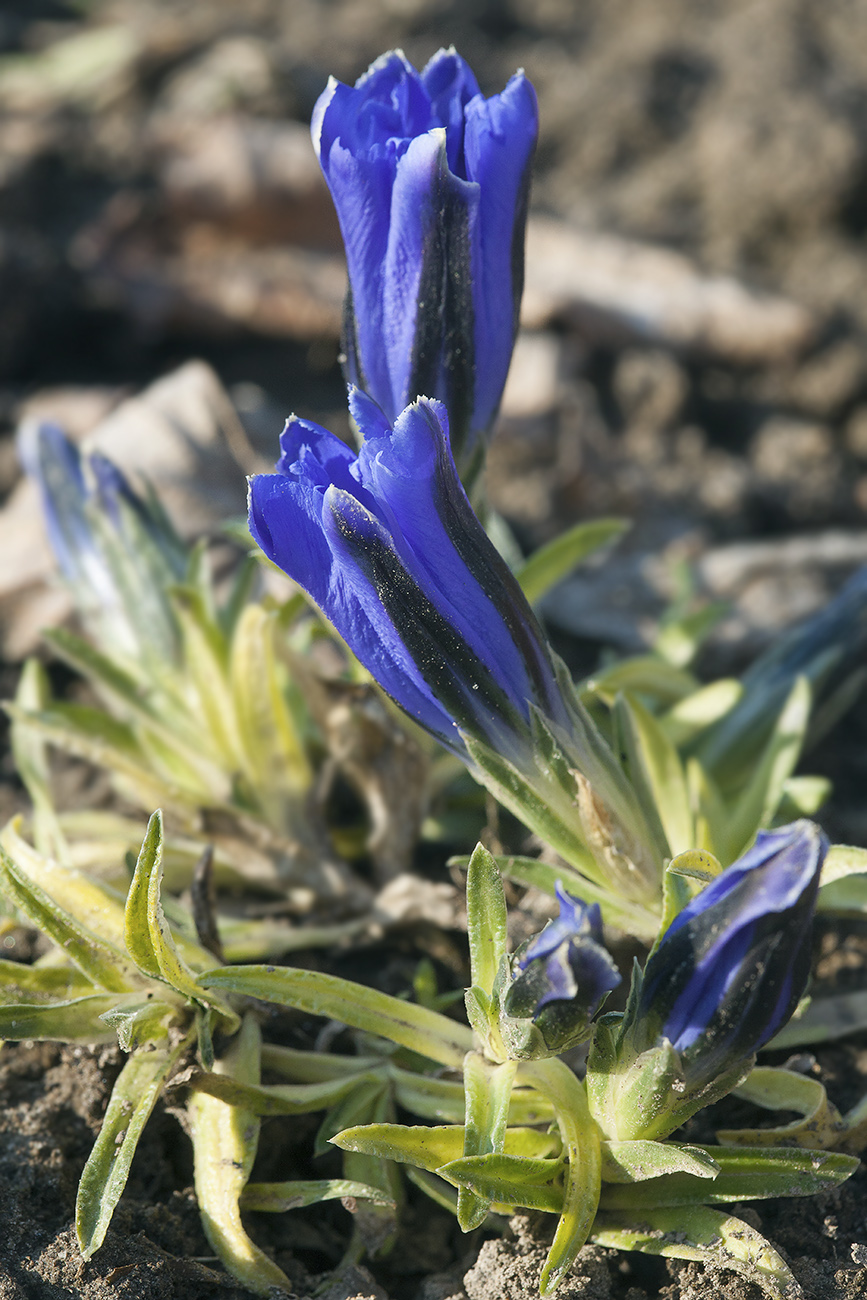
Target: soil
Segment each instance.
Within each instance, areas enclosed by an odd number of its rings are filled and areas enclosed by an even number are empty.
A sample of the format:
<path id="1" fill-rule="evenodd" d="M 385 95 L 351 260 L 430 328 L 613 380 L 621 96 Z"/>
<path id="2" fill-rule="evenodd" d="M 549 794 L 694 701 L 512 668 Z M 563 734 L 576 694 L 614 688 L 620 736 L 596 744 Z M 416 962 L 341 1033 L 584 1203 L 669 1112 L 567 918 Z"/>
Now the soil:
<path id="1" fill-rule="evenodd" d="M 534 208 L 589 230 L 665 245 L 691 257 L 703 275 L 724 276 L 800 305 L 812 323 L 806 343 L 781 355 L 732 358 L 657 338 L 610 341 L 569 319 L 549 320 L 539 343 L 554 375 L 535 405 L 508 404 L 489 459 L 490 495 L 528 549 L 579 518 L 619 512 L 636 525 L 597 587 L 573 587 L 569 617 L 552 628 L 557 645 L 576 666 L 593 667 L 604 648 L 633 649 L 644 642 L 680 563 L 722 556 L 735 564 L 734 542 L 769 544 L 771 584 L 739 586 L 734 615 L 710 643 L 701 665 L 706 672 L 736 671 L 787 623 L 829 597 L 855 562 L 822 563 L 817 539 L 838 532 L 864 539 L 867 480 L 867 0 L 422 0 L 113 0 L 4 0 L 0 5 L 0 59 L 44 52 L 104 25 L 122 33 L 126 42 L 101 80 L 20 79 L 8 60 L 0 64 L 0 493 L 11 491 L 18 474 L 9 434 L 24 411 L 40 406 L 85 427 L 116 399 L 194 355 L 209 360 L 229 390 L 257 447 L 269 457 L 288 409 L 342 429 L 346 419 L 330 293 L 317 258 L 339 249 L 335 221 L 303 162 L 291 197 L 225 158 L 226 185 L 195 179 L 208 142 L 230 128 L 259 141 L 288 123 L 302 128 L 329 74 L 351 81 L 383 50 L 400 45 L 418 66 L 442 45 L 456 44 L 490 94 L 521 64 L 538 88 L 542 128 L 534 182 Z M 146 1131 L 104 1249 L 84 1265 L 72 1234 L 75 1188 L 120 1063 L 116 1051 L 21 1043 L 0 1050 L 1 1300 L 192 1300 L 245 1295 L 211 1258 L 194 1203 L 189 1145 L 170 1103 L 162 1103 Z M 291 1278 L 297 1294 L 347 1300 L 528 1300 L 536 1294 L 547 1222 L 519 1216 L 505 1235 L 460 1235 L 451 1219 L 410 1192 L 404 1234 L 387 1260 L 342 1265 L 351 1223 L 340 1205 L 251 1218 L 251 1232 Z M 744 1206 L 741 1215 L 767 1235 L 815 1300 L 867 1296 L 864 1170 L 828 1197 Z M 587 1247 L 560 1293 L 564 1300 L 759 1299 L 757 1289 L 727 1272 Z M 832 776 L 836 790 L 821 819 L 833 838 L 867 844 L 867 708 L 862 698 L 810 756 L 808 769 Z M 247 315 L 220 292 L 230 273 L 245 292 L 284 268 L 288 248 L 320 288 L 302 302 Z M 867 1047 L 856 1037 L 815 1053 L 833 1100 L 845 1110 L 865 1091 Z M 261 1168 L 304 1169 L 307 1121 L 268 1127 Z M 783 566 L 784 547 L 801 538 L 815 555 L 792 571 Z M 3 809 L 19 798 L 7 754 L 2 760 Z M 377 982 L 375 952 L 359 956 L 368 982 Z M 189 287 L 216 265 L 208 295 Z M 14 681 L 15 665 L 1 666 L 4 689 Z"/>

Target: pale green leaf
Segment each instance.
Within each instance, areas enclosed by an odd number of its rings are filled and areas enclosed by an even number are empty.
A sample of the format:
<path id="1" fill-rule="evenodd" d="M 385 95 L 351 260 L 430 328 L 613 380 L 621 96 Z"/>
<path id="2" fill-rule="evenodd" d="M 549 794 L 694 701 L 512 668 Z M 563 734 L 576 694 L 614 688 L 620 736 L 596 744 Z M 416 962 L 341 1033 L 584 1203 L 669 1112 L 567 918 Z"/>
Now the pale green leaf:
<path id="1" fill-rule="evenodd" d="M 574 525 L 537 550 L 515 571 L 515 575 L 529 603 L 536 604 L 559 582 L 570 574 L 575 567 L 591 554 L 620 537 L 630 525 L 626 520 L 614 518 L 601 518 Z"/>
<path id="2" fill-rule="evenodd" d="M 336 1020 L 391 1040 L 445 1065 L 461 1069 L 465 1055 L 474 1045 L 469 1028 L 427 1009 L 333 975 L 285 967 L 259 966 L 239 967 L 233 966 L 201 973 L 196 983 L 203 989 L 212 989 L 254 997 Z"/>
<path id="3" fill-rule="evenodd" d="M 115 1208 L 125 1186 L 133 1156 L 140 1136 L 170 1072 L 186 1047 L 185 1040 L 172 1049 L 145 1050 L 129 1057 L 114 1086 L 98 1138 L 85 1166 L 79 1186 L 76 1207 L 76 1232 L 82 1255 L 88 1260 L 103 1242 Z"/>

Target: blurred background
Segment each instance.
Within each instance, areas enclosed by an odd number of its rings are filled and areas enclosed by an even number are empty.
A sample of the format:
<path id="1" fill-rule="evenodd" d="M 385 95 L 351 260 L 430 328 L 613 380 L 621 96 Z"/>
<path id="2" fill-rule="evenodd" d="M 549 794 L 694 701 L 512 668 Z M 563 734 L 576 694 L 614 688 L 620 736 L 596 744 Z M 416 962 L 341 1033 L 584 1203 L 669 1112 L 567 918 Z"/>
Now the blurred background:
<path id="1" fill-rule="evenodd" d="M 588 566 L 561 587 L 547 611 L 559 646 L 580 666 L 646 644 L 667 601 L 707 597 L 727 602 L 728 611 L 704 651 L 707 672 L 737 671 L 791 622 L 819 607 L 867 557 L 867 6 L 862 0 L 381 0 L 0 0 L 0 491 L 7 503 L 0 521 L 0 629 L 9 661 L 31 648 L 43 612 L 26 614 L 36 524 L 21 501 L 12 432 L 23 416 L 50 416 L 82 438 L 111 418 L 137 390 L 179 372 L 218 406 L 235 461 L 231 488 L 195 526 L 243 508 L 242 470 L 273 461 L 280 428 L 290 410 L 346 431 L 338 336 L 345 279 L 338 229 L 309 140 L 309 115 L 330 74 L 352 82 L 381 51 L 400 45 L 419 67 L 442 45 L 455 44 L 491 95 L 522 65 L 539 91 L 541 132 L 535 171 L 522 333 L 488 470 L 490 496 L 528 550 L 579 518 L 622 513 L 636 525 L 605 563 Z M 837 782 L 835 835 L 864 841 L 865 721 L 856 711 L 826 746 L 825 769 Z M 123 425 L 134 465 L 148 431 Z M 177 372 L 194 357 L 210 366 Z"/>

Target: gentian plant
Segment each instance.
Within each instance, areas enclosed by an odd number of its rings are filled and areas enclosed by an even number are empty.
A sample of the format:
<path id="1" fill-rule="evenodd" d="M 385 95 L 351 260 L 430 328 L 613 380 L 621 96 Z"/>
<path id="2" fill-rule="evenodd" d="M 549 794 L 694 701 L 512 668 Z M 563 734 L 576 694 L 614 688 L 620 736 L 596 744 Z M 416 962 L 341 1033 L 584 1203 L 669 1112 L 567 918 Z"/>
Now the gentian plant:
<path id="1" fill-rule="evenodd" d="M 344 339 L 347 377 L 376 400 L 391 423 L 422 392 L 441 399 L 448 409 L 456 458 L 465 470 L 477 457 L 479 440 L 489 433 L 499 407 L 516 335 L 524 269 L 524 238 L 531 163 L 539 127 L 535 91 L 522 72 L 516 72 L 503 92 L 485 100 L 467 63 L 453 50 L 440 50 L 419 74 L 399 50 L 383 55 L 352 88 L 332 79 L 314 109 L 312 139 L 336 206 L 346 248 L 350 287 L 346 305 Z"/>
<path id="2" fill-rule="evenodd" d="M 263 552 L 305 590 L 388 697 L 559 854 L 558 862 L 493 857 L 481 844 L 466 860 L 469 957 L 466 1021 L 444 1014 L 440 997 L 398 998 L 329 973 L 274 964 L 287 949 L 335 942 L 358 926 L 289 930 L 221 916 L 208 894 L 208 854 L 191 881 L 192 911 L 164 889 L 164 868 L 177 850 L 155 812 L 131 872 L 99 881 L 93 836 L 73 846 L 51 800 L 47 743 L 102 764 L 140 807 L 163 802 L 190 847 L 212 844 L 237 868 L 236 885 L 254 877 L 253 848 L 265 844 L 285 888 L 344 903 L 357 882 L 328 849 L 312 802 L 317 747 L 293 672 L 308 623 L 300 595 L 281 608 L 254 599 L 248 563 L 225 604 L 217 603 L 202 551 L 181 546 L 153 497 L 140 495 L 107 461 L 83 457 L 54 428 L 39 428 L 25 439 L 25 457 L 42 490 L 49 533 L 86 633 L 51 632 L 48 643 L 93 684 L 100 706 L 52 701 L 38 664 L 27 665 L 12 713 L 14 752 L 35 812 L 0 831 L 0 927 L 26 924 L 42 933 L 51 950 L 33 966 L 0 961 L 0 1037 L 117 1043 L 127 1057 L 80 1185 L 75 1227 L 85 1258 L 102 1244 L 144 1125 L 165 1088 L 184 1088 L 204 1233 L 230 1273 L 256 1295 L 289 1290 L 289 1279 L 249 1238 L 242 1215 L 342 1198 L 356 1216 L 350 1258 L 389 1250 L 408 1179 L 472 1230 L 520 1207 L 551 1213 L 556 1227 L 539 1286 L 554 1292 L 586 1242 L 730 1266 L 779 1300 L 801 1293 L 783 1258 L 750 1226 L 717 1205 L 830 1191 L 852 1173 L 867 1139 L 867 1103 L 841 1116 L 817 1080 L 755 1064 L 763 1046 L 821 1034 L 804 1009 L 813 916 L 823 904 L 863 909 L 867 853 L 828 844 L 812 821 L 779 822 L 816 809 L 824 787 L 793 772 L 810 727 L 812 696 L 864 635 L 859 583 L 739 681 L 701 684 L 689 669 L 707 614 L 671 615 L 650 654 L 613 664 L 576 685 L 549 646 L 531 606 L 577 557 L 618 530 L 612 522 L 571 533 L 513 572 L 490 541 L 464 492 L 501 397 L 518 315 L 528 169 L 536 134 L 535 95 L 521 73 L 497 97 L 484 101 L 469 68 L 449 50 L 418 75 L 398 52 L 385 55 L 353 89 L 332 81 L 314 113 L 314 139 L 341 218 L 350 273 L 345 346 L 358 453 L 311 421 L 289 420 L 276 473 L 250 480 L 250 529 Z M 261 1118 L 324 1112 L 313 1155 L 340 1148 L 343 1178 L 252 1182 Z M 719 1130 L 716 1143 L 687 1141 L 677 1128 L 731 1091 L 748 1103 L 797 1115 L 781 1127 Z M 271 1007 L 285 1007 L 347 1026 L 346 1053 L 289 1048 L 268 1041 Z M 560 912 L 541 932 L 510 952 L 503 874 L 556 896 Z M 622 977 L 604 942 L 603 919 L 647 941 L 650 954 L 634 968 L 624 1012 L 603 1010 Z M 371 890 L 360 886 L 352 903 L 367 908 Z M 399 1107 L 423 1123 L 396 1123 Z"/>

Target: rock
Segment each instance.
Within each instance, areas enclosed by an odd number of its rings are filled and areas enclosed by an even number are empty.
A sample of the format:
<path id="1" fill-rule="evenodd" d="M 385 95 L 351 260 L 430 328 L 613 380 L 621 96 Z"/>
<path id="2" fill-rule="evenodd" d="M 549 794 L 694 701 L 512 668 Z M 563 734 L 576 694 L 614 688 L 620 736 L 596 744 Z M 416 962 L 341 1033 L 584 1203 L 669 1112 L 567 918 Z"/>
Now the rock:
<path id="1" fill-rule="evenodd" d="M 591 233 L 547 217 L 533 216 L 527 226 L 527 274 L 521 318 L 527 328 L 543 328 L 555 319 L 567 322 L 592 341 L 611 345 L 648 340 L 680 350 L 740 365 L 765 364 L 798 354 L 811 339 L 816 325 L 806 309 L 780 296 L 757 293 L 730 277 L 703 275 L 687 257 L 663 248 L 609 234 Z"/>

